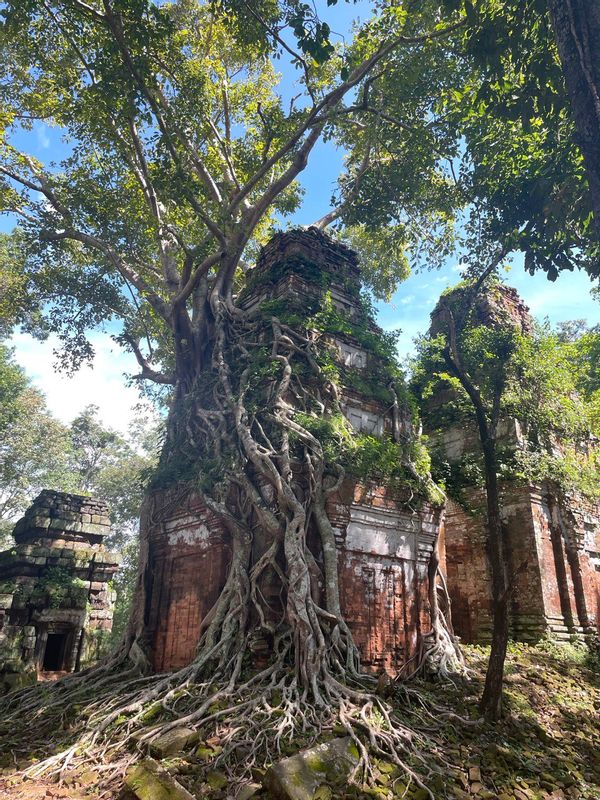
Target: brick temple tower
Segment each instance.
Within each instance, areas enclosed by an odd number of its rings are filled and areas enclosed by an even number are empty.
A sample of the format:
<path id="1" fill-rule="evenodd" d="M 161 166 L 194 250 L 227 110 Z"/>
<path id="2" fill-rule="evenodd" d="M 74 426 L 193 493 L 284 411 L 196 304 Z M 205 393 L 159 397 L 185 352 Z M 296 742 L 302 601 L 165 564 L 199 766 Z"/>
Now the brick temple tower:
<path id="1" fill-rule="evenodd" d="M 412 657 L 429 625 L 427 594 L 427 566 L 440 526 L 441 510 L 405 487 L 390 488 L 347 476 L 337 493 L 329 498 L 328 515 L 334 527 L 337 545 L 342 609 L 367 668 L 396 670 Z M 288 319 L 311 331 L 307 319 L 326 305 L 348 323 L 348 333 L 312 331 L 315 346 L 327 348 L 342 374 L 341 409 L 355 431 L 379 438 L 391 436 L 393 429 L 408 439 L 413 436 L 410 411 L 395 404 L 391 390 L 374 382 L 379 360 L 377 344 L 382 332 L 372 323 L 360 300 L 360 276 L 355 253 L 314 228 L 276 234 L 263 250 L 238 302 L 246 311 L 277 315 L 285 311 Z M 189 663 L 194 657 L 203 620 L 215 602 L 224 584 L 230 557 L 228 534 L 218 517 L 202 505 L 200 498 L 192 492 L 182 501 L 175 488 L 154 492 L 152 519 L 146 520 L 150 564 L 146 614 L 150 653 L 157 671 L 172 669 Z M 256 524 L 255 546 L 260 548 L 260 526 Z M 360 340 L 351 331 L 361 329 Z"/>
<path id="2" fill-rule="evenodd" d="M 514 582 L 510 611 L 511 636 L 518 641 L 534 642 L 545 636 L 560 640 L 598 630 L 600 623 L 600 505 L 575 492 L 566 492 L 549 476 L 538 484 L 529 485 L 513 480 L 500 481 L 502 517 L 508 562 L 507 569 Z M 482 451 L 474 422 L 467 419 L 447 423 L 441 414 L 444 404 L 453 398 L 452 390 L 435 394 L 424 413 L 426 431 L 430 436 L 433 449 L 453 474 L 462 475 L 462 502 L 449 500 L 446 510 L 446 560 L 448 587 L 452 602 L 452 618 L 455 632 L 466 642 L 487 642 L 491 636 L 491 582 L 485 519 L 486 498 L 481 485 L 474 485 L 464 478 Z M 473 312 L 479 324 L 491 327 L 509 322 L 524 336 L 533 333 L 533 320 L 515 289 L 499 283 L 479 299 Z M 510 452 L 528 450 L 527 434 L 518 418 L 500 419 L 498 430 L 498 446 Z M 432 314 L 431 332 L 439 331 L 438 308 Z M 582 451 L 598 446 L 590 440 L 579 444 Z M 558 438 L 554 444 L 558 453 L 561 445 Z"/>

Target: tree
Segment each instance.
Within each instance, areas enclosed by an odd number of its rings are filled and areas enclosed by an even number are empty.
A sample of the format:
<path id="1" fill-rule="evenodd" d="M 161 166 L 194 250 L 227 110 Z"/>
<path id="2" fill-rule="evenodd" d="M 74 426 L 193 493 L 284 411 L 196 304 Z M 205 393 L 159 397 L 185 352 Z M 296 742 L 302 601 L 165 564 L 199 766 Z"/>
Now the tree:
<path id="1" fill-rule="evenodd" d="M 598 450 L 580 447 L 595 431 L 594 404 L 578 394 L 577 386 L 596 366 L 587 362 L 578 375 L 573 368 L 573 343 L 566 343 L 547 327 L 535 327 L 527 315 L 522 316 L 499 279 L 489 276 L 485 282 L 468 280 L 443 294 L 433 313 L 430 334 L 420 340 L 411 383 L 421 405 L 425 427 L 431 432 L 443 431 L 450 422 L 464 421 L 477 427 L 482 459 L 451 476 L 451 465 L 433 462 L 433 473 L 458 503 L 465 503 L 464 488 L 485 486 L 493 625 L 491 653 L 480 708 L 488 719 L 495 720 L 502 715 L 502 683 L 508 635 L 508 611 L 514 576 L 507 573 L 508 562 L 500 513 L 501 505 L 499 481 L 516 481 L 528 484 L 550 480 L 566 493 L 575 490 L 595 500 L 598 496 L 600 461 Z M 499 423 L 505 418 L 518 418 L 527 445 L 509 444 L 499 436 Z"/>
<path id="2" fill-rule="evenodd" d="M 315 357 L 307 329 L 294 330 L 274 313 L 253 320 L 235 301 L 252 276 L 247 262 L 272 231 L 276 219 L 298 207 L 297 182 L 317 141 L 339 126 L 364 126 L 372 109 L 355 108 L 355 92 L 370 92 L 384 75 L 392 52 L 404 52 L 407 66 L 436 51 L 436 46 L 462 22 L 456 17 L 441 23 L 434 3 L 408 14 L 402 7 L 386 8 L 358 34 L 352 47 L 324 61 L 323 27 L 304 37 L 301 4 L 234 3 L 221 6 L 181 0 L 171 5 L 127 0 L 66 1 L 8 3 L 4 12 L 2 75 L 5 126 L 2 163 L 4 208 L 17 215 L 26 242 L 24 272 L 45 279 L 35 287 L 46 306 L 48 326 L 60 333 L 76 363 L 91 353 L 84 331 L 110 318 L 122 320 L 121 342 L 130 348 L 140 363 L 139 377 L 172 388 L 167 433 L 155 482 L 195 490 L 230 530 L 233 550 L 231 569 L 192 666 L 137 690 L 141 706 L 164 697 L 166 704 L 178 686 L 192 684 L 188 720 L 201 720 L 222 699 L 234 730 L 248 702 L 238 703 L 242 686 L 270 719 L 263 699 L 276 703 L 290 727 L 305 723 L 313 731 L 339 717 L 352 736 L 363 705 L 375 748 L 389 749 L 399 764 L 403 726 L 381 722 L 369 710 L 373 696 L 358 694 L 346 681 L 369 682 L 359 674 L 356 646 L 341 614 L 333 531 L 325 509 L 326 498 L 341 481 L 352 440 L 340 409 L 335 377 L 324 358 Z M 377 235 L 395 237 L 395 255 L 401 253 L 425 225 L 448 222 L 449 208 L 445 176 L 431 157 L 420 168 L 413 189 L 407 177 L 429 147 L 415 147 L 402 158 L 403 201 L 413 223 L 406 227 L 387 214 L 358 232 L 371 247 Z M 74 146 L 60 167 L 45 166 L 15 145 L 14 130 L 34 119 L 52 121 L 73 137 Z M 133 661 L 144 666 L 144 593 L 149 577 L 143 540 L 138 592 L 128 635 L 106 670 Z M 248 683 L 244 673 L 256 618 L 263 620 L 273 642 L 273 663 Z M 310 590 L 314 558 L 303 536 L 310 518 L 315 519 L 325 556 L 326 604 L 319 607 Z M 437 89 L 418 79 L 406 106 L 426 133 L 428 146 L 437 139 L 427 113 L 435 114 Z M 272 629 L 265 619 L 259 583 L 266 568 L 280 577 L 286 615 Z M 299 68 L 300 96 L 287 107 L 277 90 L 272 56 L 286 53 Z M 371 154 L 383 166 L 386 141 L 365 142 L 360 168 L 349 167 L 340 204 L 347 207 L 369 170 Z M 395 446 L 397 469 L 413 480 L 424 480 L 414 465 L 417 453 Z M 383 291 L 406 269 L 404 259 L 389 260 L 386 281 L 373 270 L 372 285 Z M 270 541 L 266 553 L 253 562 L 251 521 L 256 519 Z M 256 748 L 277 746 L 280 734 L 265 723 L 257 732 Z M 291 465 L 302 464 L 308 478 L 306 498 L 300 500 Z M 306 412 L 297 415 L 286 399 L 291 384 Z M 286 19 L 300 39 L 300 52 L 290 47 Z M 360 742 L 360 771 L 368 776 L 369 754 Z M 389 353 L 385 356 L 386 378 L 399 377 Z M 123 719 L 112 707 L 100 730 L 113 721 Z M 235 26 L 241 12 L 253 22 L 247 29 Z M 327 435 L 315 435 L 322 414 Z M 430 178 L 437 182 L 436 193 L 425 190 Z"/>
<path id="3" fill-rule="evenodd" d="M 566 349 L 577 392 L 586 400 L 591 427 L 593 434 L 600 437 L 600 326 L 596 325 L 590 328 L 585 325 L 584 321 L 579 321 L 580 325 L 576 330 L 566 341 L 568 345 Z M 564 338 L 565 328 L 560 331 L 561 338 Z"/>
<path id="4" fill-rule="evenodd" d="M 599 240 L 598 147 L 600 143 L 596 102 L 592 101 L 596 67 L 589 69 L 599 42 L 594 28 L 599 8 L 595 2 L 529 0 L 522 2 L 483 0 L 462 3 L 449 0 L 448 7 L 465 9 L 467 19 L 460 46 L 465 68 L 470 74 L 463 88 L 446 96 L 442 102 L 464 138 L 464 159 L 460 169 L 459 183 L 470 206 L 467 245 L 472 262 L 487 263 L 490 251 L 523 251 L 527 271 L 543 270 L 554 281 L 562 270 L 585 268 L 593 278 L 600 274 Z"/>
<path id="5" fill-rule="evenodd" d="M 43 395 L 32 387 L 24 372 L 14 361 L 10 349 L 0 344 L 0 531 L 2 535 L 2 548 L 10 543 L 10 532 L 18 516 L 23 513 L 35 495 L 44 488 L 67 489 L 72 488 L 69 457 L 70 445 L 68 430 L 48 412 Z"/>
<path id="6" fill-rule="evenodd" d="M 116 431 L 104 427 L 101 422 L 97 419 L 98 407 L 94 405 L 89 405 L 71 422 L 70 431 L 71 440 L 73 451 L 73 470 L 78 487 L 83 493 L 91 492 L 102 483 L 102 474 L 109 466 L 113 466 L 121 460 L 125 462 L 132 455 L 130 447 Z"/>
<path id="7" fill-rule="evenodd" d="M 351 184 L 355 196 L 341 211 L 340 220 L 351 229 L 359 220 L 359 232 L 382 218 L 402 221 L 395 233 L 411 229 L 411 214 L 405 208 L 405 188 L 430 159 L 436 162 L 438 181 L 432 175 L 419 197 L 426 207 L 439 191 L 447 200 L 448 219 L 455 222 L 454 236 L 436 242 L 437 226 L 431 222 L 420 242 L 429 244 L 438 257 L 446 255 L 448 245 L 461 250 L 461 259 L 478 276 L 488 263 L 521 251 L 528 272 L 544 271 L 552 281 L 563 271 L 586 269 L 592 278 L 599 276 L 600 259 L 590 175 L 598 166 L 588 162 L 578 134 L 575 105 L 565 85 L 551 18 L 545 0 L 518 2 L 491 0 L 447 0 L 442 4 L 448 13 L 464 13 L 463 22 L 435 52 L 422 51 L 408 64 L 402 51 L 391 53 L 386 72 L 360 95 L 357 104 L 371 120 L 368 126 L 349 125 L 338 133 L 341 142 L 350 149 L 349 159 L 356 175 L 361 173 L 362 158 L 369 143 L 379 140 L 383 146 L 370 156 L 371 167 L 357 185 Z M 410 105 L 414 81 L 405 82 L 407 72 L 438 88 L 434 112 Z M 404 156 L 417 148 L 422 158 L 406 172 Z M 425 131 L 418 119 L 430 119 Z M 591 115 L 594 106 L 591 102 L 585 106 Z M 436 263 L 428 251 L 428 262 Z"/>
<path id="8" fill-rule="evenodd" d="M 577 143 L 584 157 L 593 212 L 596 239 L 600 241 L 600 75 L 598 67 L 598 57 L 600 53 L 600 3 L 580 0 L 550 0 L 548 6 L 551 17 L 556 41 L 561 61 L 577 134 Z"/>
<path id="9" fill-rule="evenodd" d="M 498 441 L 498 425 L 501 419 L 502 401 L 510 377 L 511 365 L 520 331 L 516 323 L 499 303 L 493 326 L 487 325 L 486 300 L 482 282 L 471 281 L 444 294 L 434 312 L 430 338 L 421 343 L 421 361 L 414 382 L 421 397 L 432 392 L 431 382 L 445 381 L 461 394 L 476 425 L 482 452 L 487 514 L 488 553 L 490 563 L 493 631 L 486 681 L 480 707 L 487 719 L 496 720 L 501 716 L 503 674 L 508 638 L 508 606 L 510 587 L 500 511 Z M 494 288 L 487 283 L 486 289 L 493 296 Z"/>

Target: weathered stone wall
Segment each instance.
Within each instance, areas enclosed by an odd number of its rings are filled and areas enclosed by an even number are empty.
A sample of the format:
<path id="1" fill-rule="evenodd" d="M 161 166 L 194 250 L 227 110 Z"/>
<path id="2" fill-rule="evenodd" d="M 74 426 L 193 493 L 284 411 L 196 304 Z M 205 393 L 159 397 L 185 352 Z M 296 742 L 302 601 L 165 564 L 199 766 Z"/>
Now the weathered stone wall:
<path id="1" fill-rule="evenodd" d="M 119 555 L 106 551 L 102 541 L 110 530 L 107 504 L 94 498 L 43 490 L 14 529 L 15 547 L 0 554 L 0 691 L 44 673 L 69 671 L 96 660 L 104 638 L 111 632 L 114 596 L 109 584 L 118 567 Z"/>

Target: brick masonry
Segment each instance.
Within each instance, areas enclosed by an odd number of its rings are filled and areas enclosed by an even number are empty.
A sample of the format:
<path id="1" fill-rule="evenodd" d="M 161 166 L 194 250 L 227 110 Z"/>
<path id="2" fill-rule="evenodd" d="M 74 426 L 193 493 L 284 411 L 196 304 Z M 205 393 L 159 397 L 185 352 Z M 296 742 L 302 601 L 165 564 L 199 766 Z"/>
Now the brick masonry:
<path id="1" fill-rule="evenodd" d="M 441 523 L 441 512 L 416 496 L 410 506 L 403 497 L 376 485 L 361 485 L 348 477 L 337 494 L 329 498 L 328 513 L 335 530 L 343 614 L 354 635 L 367 669 L 396 671 L 414 655 L 424 632 L 429 631 L 427 565 Z M 223 588 L 232 554 L 225 526 L 193 492 L 182 498 L 174 489 L 155 492 L 151 505 L 155 510 L 142 533 L 149 543 L 149 583 L 146 608 L 148 643 L 155 669 L 162 671 L 179 667 L 193 660 L 203 623 Z M 266 300 L 294 298 L 302 303 L 322 297 L 323 287 L 307 280 L 306 276 L 281 268 L 285 262 L 299 258 L 316 265 L 328 275 L 327 287 L 336 310 L 354 319 L 364 313 L 357 298 L 360 279 L 355 253 L 314 229 L 277 234 L 264 249 L 240 304 L 250 312 Z M 392 431 L 392 413 L 389 407 L 356 391 L 344 390 L 341 404 L 353 428 L 379 437 Z M 377 356 L 351 337 L 313 332 L 314 340 L 325 339 L 341 363 L 360 369 L 368 367 Z M 280 584 L 267 574 L 260 588 L 275 617 L 280 617 L 284 607 Z M 254 564 L 268 545 L 257 522 L 254 537 Z M 321 557 L 318 532 L 309 529 L 307 538 L 318 565 Z M 398 423 L 405 436 L 412 436 L 410 413 L 400 408 Z M 259 638 L 252 645 L 258 662 L 268 654 L 269 643 Z M 313 591 L 322 592 L 317 577 Z M 272 273 L 281 276 L 271 283 Z"/>
<path id="2" fill-rule="evenodd" d="M 95 498 L 44 490 L 13 529 L 15 546 L 0 554 L 0 692 L 41 677 L 68 672 L 97 660 L 103 641 L 111 631 L 114 596 L 109 583 L 119 566 L 120 556 L 106 550 L 102 540 L 111 531 L 107 504 Z"/>
<path id="3" fill-rule="evenodd" d="M 600 508 L 581 497 L 567 496 L 549 481 L 539 486 L 518 486 L 504 484 L 502 488 L 502 514 L 507 546 L 509 575 L 515 576 L 511 607 L 511 631 L 513 638 L 523 641 L 536 641 L 546 635 L 559 640 L 600 629 Z M 490 640 L 490 573 L 486 552 L 486 535 L 483 493 L 472 490 L 469 497 L 472 514 L 451 501 L 448 506 L 446 520 L 447 571 L 454 629 L 465 641 L 480 642 Z"/>
<path id="4" fill-rule="evenodd" d="M 397 671 L 416 653 L 422 636 L 430 627 L 427 593 L 427 566 L 440 525 L 441 509 L 424 504 L 420 511 L 409 511 L 403 502 L 381 487 L 360 485 L 348 478 L 337 495 L 330 497 L 328 511 L 336 536 L 342 610 L 361 653 L 363 664 L 367 669 Z M 151 580 L 147 604 L 147 623 L 148 643 L 155 670 L 164 671 L 183 666 L 193 660 L 201 632 L 201 626 L 224 586 L 231 555 L 228 535 L 222 522 L 192 493 L 174 503 L 175 491 L 165 490 L 154 494 L 154 507 L 160 509 L 144 534 L 148 537 Z M 276 617 L 282 612 L 280 585 L 267 576 L 261 588 Z M 316 531 L 309 531 L 308 536 L 319 564 L 320 560 Z M 255 559 L 266 546 L 257 536 Z M 257 659 L 264 651 L 264 643 L 256 642 Z"/>
<path id="5" fill-rule="evenodd" d="M 193 492 L 183 497 L 175 489 L 155 493 L 153 507 L 159 509 L 149 522 L 149 529 L 141 532 L 147 539 L 149 548 L 150 582 L 147 591 L 146 629 L 154 667 L 159 672 L 184 666 L 193 660 L 200 636 L 201 624 L 216 601 L 225 582 L 231 556 L 231 549 L 226 530 L 221 520 L 205 507 Z"/>

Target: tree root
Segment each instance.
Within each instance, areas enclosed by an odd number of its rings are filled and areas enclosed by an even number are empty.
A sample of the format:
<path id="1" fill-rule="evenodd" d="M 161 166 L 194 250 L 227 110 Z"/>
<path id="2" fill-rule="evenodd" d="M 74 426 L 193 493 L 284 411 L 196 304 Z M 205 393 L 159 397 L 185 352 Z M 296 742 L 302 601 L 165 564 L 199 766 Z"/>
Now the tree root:
<path id="1" fill-rule="evenodd" d="M 361 686 L 349 686 L 325 671 L 319 681 L 317 697 L 325 702 L 320 702 L 297 680 L 289 659 L 292 649 L 292 637 L 280 640 L 273 661 L 263 669 L 243 677 L 237 684 L 223 678 L 198 681 L 199 660 L 173 674 L 130 677 L 125 669 L 104 675 L 101 687 L 78 676 L 49 687 L 43 684 L 15 694 L 1 702 L 3 716 L 0 734 L 6 748 L 10 747 L 16 763 L 50 749 L 57 752 L 25 768 L 18 774 L 23 778 L 50 777 L 60 782 L 71 772 L 97 770 L 99 788 L 109 794 L 117 790 L 128 767 L 147 752 L 159 738 L 182 726 L 197 731 L 196 748 L 199 741 L 209 742 L 202 756 L 212 755 L 205 763 L 198 757 L 189 757 L 197 763 L 196 783 L 210 771 L 219 770 L 227 776 L 230 797 L 279 758 L 336 734 L 349 736 L 357 748 L 358 760 L 349 779 L 359 786 L 371 786 L 377 774 L 375 759 L 382 759 L 396 766 L 433 799 L 433 795 L 427 787 L 428 755 L 436 745 L 430 734 L 445 710 L 428 705 L 415 688 L 399 690 L 395 705 Z M 27 701 L 27 719 L 23 713 L 23 702 Z"/>

